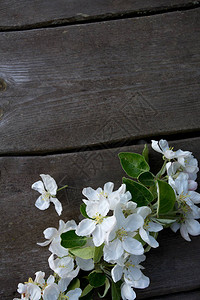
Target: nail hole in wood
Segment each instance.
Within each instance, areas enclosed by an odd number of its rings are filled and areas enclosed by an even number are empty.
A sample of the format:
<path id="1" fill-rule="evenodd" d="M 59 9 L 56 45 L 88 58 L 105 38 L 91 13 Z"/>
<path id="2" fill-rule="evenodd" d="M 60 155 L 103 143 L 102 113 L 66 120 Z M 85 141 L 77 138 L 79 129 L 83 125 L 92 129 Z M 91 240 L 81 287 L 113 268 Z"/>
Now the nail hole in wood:
<path id="1" fill-rule="evenodd" d="M 7 85 L 5 81 L 1 78 L 0 79 L 0 91 L 5 91 L 7 87 Z"/>

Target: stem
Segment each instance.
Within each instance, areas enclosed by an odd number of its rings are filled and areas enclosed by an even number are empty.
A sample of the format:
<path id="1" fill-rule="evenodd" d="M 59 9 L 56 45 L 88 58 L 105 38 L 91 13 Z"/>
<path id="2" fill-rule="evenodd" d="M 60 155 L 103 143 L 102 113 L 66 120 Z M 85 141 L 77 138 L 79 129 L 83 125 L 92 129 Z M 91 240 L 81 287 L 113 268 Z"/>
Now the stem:
<path id="1" fill-rule="evenodd" d="M 57 190 L 57 192 L 69 186 L 67 185 L 66 185 L 62 187 Z"/>
<path id="2" fill-rule="evenodd" d="M 158 179 L 165 173 L 165 169 L 167 161 L 168 160 L 165 160 L 161 169 L 156 175 L 157 180 Z"/>

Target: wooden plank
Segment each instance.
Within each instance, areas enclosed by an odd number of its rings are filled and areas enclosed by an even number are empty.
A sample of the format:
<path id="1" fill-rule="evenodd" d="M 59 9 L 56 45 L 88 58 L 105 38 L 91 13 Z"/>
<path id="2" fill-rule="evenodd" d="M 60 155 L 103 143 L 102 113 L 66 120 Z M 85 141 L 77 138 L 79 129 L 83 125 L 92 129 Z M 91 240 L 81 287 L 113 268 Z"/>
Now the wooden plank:
<path id="1" fill-rule="evenodd" d="M 6 154 L 10 153 L 45 152 L 62 151 L 82 146 L 113 142 L 123 139 L 134 139 L 148 136 L 199 130 L 200 121 L 199 80 L 200 55 L 199 51 L 200 43 L 200 9 L 148 17 L 57 28 L 0 34 L 0 75 L 2 79 L 0 95 L 0 133 L 1 137 L 0 152 Z"/>
<path id="2" fill-rule="evenodd" d="M 159 297 L 157 297 L 149 299 L 150 300 L 181 300 L 179 299 L 184 300 L 199 300 L 200 298 L 200 291 L 195 291 L 191 292 L 179 293 L 171 295 L 170 295 Z"/>
<path id="3" fill-rule="evenodd" d="M 141 153 L 143 145 L 127 147 L 75 153 L 60 155 L 30 157 L 0 157 L 0 164 L 1 176 L 0 185 L 1 195 L 0 199 L 1 209 L 0 213 L 1 227 L 1 243 L 0 254 L 1 258 L 0 273 L 0 298 L 7 300 L 13 298 L 18 282 L 24 282 L 38 270 L 43 270 L 49 274 L 47 259 L 50 254 L 47 249 L 37 246 L 35 242 L 44 241 L 42 232 L 45 228 L 53 226 L 57 228 L 59 219 L 53 207 L 45 211 L 41 211 L 35 208 L 34 204 L 38 193 L 30 189 L 31 184 L 39 179 L 39 173 L 47 173 L 53 176 L 59 185 L 69 184 L 70 188 L 61 192 L 59 198 L 64 208 L 62 219 L 66 221 L 75 218 L 77 222 L 80 216 L 79 208 L 82 198 L 81 192 L 83 187 L 92 186 L 94 189 L 108 181 L 114 181 L 116 189 L 121 183 L 121 177 L 125 175 L 120 166 L 117 153 L 121 151 L 133 151 Z M 137 290 L 138 299 L 143 299 L 151 297 L 199 288 L 200 276 L 199 262 L 200 244 L 200 237 L 193 238 L 191 243 L 187 242 L 181 238 L 179 234 L 174 234 L 171 230 L 167 230 L 159 236 L 160 248 L 151 250 L 147 255 L 144 273 L 151 278 L 151 286 L 143 291 Z M 177 149 L 190 150 L 200 161 L 200 138 L 169 143 Z M 150 151 L 151 162 L 155 164 L 157 169 L 161 157 L 158 153 Z"/>
<path id="4" fill-rule="evenodd" d="M 52 0 L 42 0 L 44 1 L 35 0 L 28 3 L 24 0 L 19 1 L 13 0 L 9 1 L 3 0 L 1 1 L 0 16 L 0 29 L 20 28 L 21 26 L 25 27 L 29 26 L 58 24 L 64 22 L 72 22 L 84 20 L 88 20 L 96 18 L 117 15 L 121 16 L 122 14 L 133 13 L 139 11 L 149 11 L 177 7 L 192 6 L 196 4 L 196 1 L 188 0 L 139 0 L 135 1 L 127 0 L 122 1 L 102 0 L 101 1 L 95 0 L 57 0 L 56 2 Z"/>

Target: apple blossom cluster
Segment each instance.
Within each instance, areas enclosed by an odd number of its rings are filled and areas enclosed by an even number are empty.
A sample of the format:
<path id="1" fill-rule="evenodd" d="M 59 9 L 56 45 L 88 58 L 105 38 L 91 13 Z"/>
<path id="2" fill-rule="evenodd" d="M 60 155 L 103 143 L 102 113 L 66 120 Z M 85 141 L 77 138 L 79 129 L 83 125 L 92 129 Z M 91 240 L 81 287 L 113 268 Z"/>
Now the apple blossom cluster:
<path id="1" fill-rule="evenodd" d="M 121 166 L 129 178 L 123 177 L 121 186 L 115 191 L 113 182 L 106 182 L 103 188 L 94 189 L 90 187 L 84 188 L 82 192 L 84 197 L 83 202 L 80 207 L 81 214 L 84 218 L 77 224 L 74 220 L 66 221 L 60 220 L 58 229 L 50 227 L 44 230 L 45 241 L 37 245 L 42 246 L 49 246 L 50 256 L 48 260 L 49 266 L 54 273 L 45 280 L 45 273 L 40 271 L 35 273 L 36 277 L 34 281 L 30 278 L 25 284 L 19 283 L 17 291 L 22 295 L 20 299 L 45 300 L 57 300 L 66 299 L 70 300 L 85 299 L 92 299 L 94 292 L 98 294 L 100 298 L 104 298 L 111 288 L 111 299 L 116 300 L 134 300 L 136 296 L 135 289 L 142 289 L 148 287 L 150 283 L 149 278 L 143 274 L 144 267 L 140 264 L 145 261 L 145 253 L 151 249 L 159 246 L 157 239 L 158 234 L 163 228 L 170 227 L 175 232 L 179 229 L 182 236 L 185 240 L 190 241 L 189 234 L 195 236 L 200 234 L 200 225 L 197 220 L 200 216 L 200 209 L 196 204 L 200 203 L 200 194 L 196 192 L 197 186 L 196 179 L 198 170 L 198 163 L 191 152 L 179 150 L 173 151 L 165 140 L 156 141 L 152 140 L 152 148 L 163 155 L 163 165 L 160 171 L 155 175 L 151 173 L 148 161 L 148 149 L 145 145 L 142 155 L 135 153 L 124 152 L 119 154 Z M 60 215 L 62 211 L 62 206 L 56 196 L 59 190 L 55 181 L 50 175 L 41 174 L 42 181 L 38 181 L 31 186 L 41 194 L 34 205 L 41 210 L 47 209 L 51 201 L 55 206 L 56 211 Z"/>

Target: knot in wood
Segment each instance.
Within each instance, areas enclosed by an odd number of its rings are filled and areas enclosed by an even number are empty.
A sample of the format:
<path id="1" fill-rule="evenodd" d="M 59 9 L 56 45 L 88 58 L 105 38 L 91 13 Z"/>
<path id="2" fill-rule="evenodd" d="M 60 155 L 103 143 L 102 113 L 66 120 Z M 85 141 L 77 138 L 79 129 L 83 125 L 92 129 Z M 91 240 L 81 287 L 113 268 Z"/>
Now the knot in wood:
<path id="1" fill-rule="evenodd" d="M 0 91 L 5 91 L 7 87 L 7 85 L 4 79 L 0 78 Z"/>

